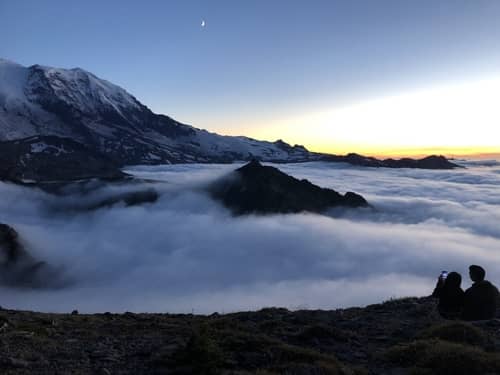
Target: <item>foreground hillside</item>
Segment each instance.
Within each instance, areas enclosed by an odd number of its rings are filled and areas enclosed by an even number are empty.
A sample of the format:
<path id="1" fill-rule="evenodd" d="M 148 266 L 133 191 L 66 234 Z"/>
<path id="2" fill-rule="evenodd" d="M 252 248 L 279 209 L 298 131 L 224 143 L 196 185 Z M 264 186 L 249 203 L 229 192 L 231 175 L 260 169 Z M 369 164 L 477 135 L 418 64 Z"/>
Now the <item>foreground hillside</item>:
<path id="1" fill-rule="evenodd" d="M 361 308 L 354 308 L 331 311 L 309 310 L 291 312 L 285 309 L 271 308 L 258 311 L 206 316 L 186 314 L 77 314 L 52 314 L 6 310 L 0 310 L 0 369 L 3 374 L 32 373 L 52 374 L 61 373 L 90 374 L 251 374 L 496 374 L 500 373 L 500 320 L 470 323 L 452 322 L 441 319 L 435 309 L 435 301 L 429 298 L 407 298 Z"/>

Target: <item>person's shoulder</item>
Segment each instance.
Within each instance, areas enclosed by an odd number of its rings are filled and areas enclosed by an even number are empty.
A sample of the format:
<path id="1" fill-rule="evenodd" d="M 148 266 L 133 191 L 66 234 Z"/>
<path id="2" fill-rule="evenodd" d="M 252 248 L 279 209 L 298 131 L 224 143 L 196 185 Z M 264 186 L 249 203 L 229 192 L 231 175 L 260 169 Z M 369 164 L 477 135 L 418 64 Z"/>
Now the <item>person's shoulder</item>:
<path id="1" fill-rule="evenodd" d="M 460 287 L 457 287 L 450 289 L 451 293 L 456 294 L 463 294 L 464 292 L 464 290 Z"/>
<path id="2" fill-rule="evenodd" d="M 487 280 L 483 280 L 483 281 L 476 283 L 478 287 L 483 288 L 496 288 L 491 282 Z"/>
<path id="3" fill-rule="evenodd" d="M 473 298 L 479 294 L 481 294 L 483 289 L 483 287 L 476 282 L 477 283 L 473 283 L 469 288 L 465 290 L 464 295 L 467 298 Z"/>
<path id="4" fill-rule="evenodd" d="M 472 284 L 469 288 L 468 287 L 465 291 L 466 294 L 469 293 L 473 292 L 476 288 L 477 290 L 477 283 Z"/>
<path id="5" fill-rule="evenodd" d="M 498 289 L 494 284 L 487 280 L 484 280 L 483 283 L 484 283 L 484 287 L 489 289 L 494 290 L 498 293 Z"/>

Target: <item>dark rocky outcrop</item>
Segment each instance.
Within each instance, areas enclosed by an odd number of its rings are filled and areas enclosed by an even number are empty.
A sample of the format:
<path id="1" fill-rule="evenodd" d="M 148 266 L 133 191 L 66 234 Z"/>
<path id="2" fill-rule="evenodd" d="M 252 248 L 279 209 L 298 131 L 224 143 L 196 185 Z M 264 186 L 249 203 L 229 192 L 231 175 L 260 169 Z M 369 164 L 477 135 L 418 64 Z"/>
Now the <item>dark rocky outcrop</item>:
<path id="1" fill-rule="evenodd" d="M 259 213 L 263 214 L 272 213 L 294 213 L 303 211 L 316 212 L 322 212 L 333 207 L 366 207 L 369 203 L 361 196 L 350 191 L 343 195 L 331 189 L 322 188 L 313 184 L 307 180 L 299 180 L 282 172 L 278 169 L 270 166 L 265 166 L 254 160 L 213 184 L 209 189 L 212 196 L 229 208 L 236 214 Z"/>
<path id="2" fill-rule="evenodd" d="M 428 169 L 445 169 L 464 168 L 461 166 L 451 162 L 444 156 L 431 155 L 420 159 L 405 158 L 399 159 L 394 159 L 390 158 L 381 160 L 373 157 L 369 157 L 354 153 L 350 153 L 344 156 L 334 155 L 325 155 L 322 160 L 333 162 L 345 162 L 352 165 L 368 167 L 403 168 Z"/>
<path id="3" fill-rule="evenodd" d="M 456 164 L 449 161 L 448 159 L 441 155 L 432 155 L 427 157 L 419 159 L 406 158 L 398 159 L 386 159 L 382 161 L 383 166 L 390 168 L 406 168 L 429 169 L 449 169 L 460 168 L 460 166 Z"/>
<path id="4" fill-rule="evenodd" d="M 51 212 L 58 213 L 81 213 L 96 210 L 103 208 L 108 208 L 117 205 L 121 205 L 127 207 L 141 205 L 149 203 L 153 203 L 157 201 L 159 197 L 159 193 L 153 189 L 146 189 L 142 190 L 132 191 L 117 193 L 104 197 L 88 197 L 84 195 L 86 194 L 81 192 L 80 199 L 75 200 L 71 199 L 67 201 L 61 201 L 50 208 Z"/>
<path id="5" fill-rule="evenodd" d="M 38 288 L 53 287 L 59 287 L 65 284 L 60 272 L 46 263 L 35 259 L 28 253 L 22 243 L 16 230 L 8 225 L 0 223 L 0 285 L 5 285 L 13 287 Z"/>
<path id="6" fill-rule="evenodd" d="M 86 210 L 93 210 L 106 207 L 110 207 L 117 204 L 122 204 L 128 207 L 133 206 L 139 205 L 147 203 L 153 203 L 157 201 L 159 195 L 156 191 L 152 189 L 136 191 L 121 193 L 101 200 L 85 207 Z"/>
<path id="7" fill-rule="evenodd" d="M 0 245 L 2 260 L 2 264 L 16 263 L 18 261 L 26 255 L 24 250 L 22 246 L 19 242 L 18 233 L 11 227 L 5 224 L 0 223 Z"/>
<path id="8" fill-rule="evenodd" d="M 0 180 L 5 180 L 24 183 L 43 183 L 55 181 L 68 182 L 82 179 L 97 178 L 113 180 L 120 179 L 126 176 L 119 168 L 117 164 L 100 154 L 93 152 L 81 144 L 70 139 L 51 136 L 37 136 L 20 140 L 0 142 Z"/>

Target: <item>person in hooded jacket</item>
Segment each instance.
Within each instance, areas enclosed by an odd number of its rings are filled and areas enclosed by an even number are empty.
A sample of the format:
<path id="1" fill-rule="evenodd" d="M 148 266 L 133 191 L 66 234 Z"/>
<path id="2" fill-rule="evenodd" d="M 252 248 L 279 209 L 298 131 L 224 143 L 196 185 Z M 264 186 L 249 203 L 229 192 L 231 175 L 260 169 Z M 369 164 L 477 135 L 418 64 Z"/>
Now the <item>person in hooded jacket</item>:
<path id="1" fill-rule="evenodd" d="M 499 296 L 499 291 L 494 285 L 485 279 L 486 272 L 483 268 L 477 265 L 471 265 L 469 268 L 470 277 L 474 284 L 464 292 L 464 304 L 462 314 L 462 319 L 471 321 L 472 320 L 484 320 L 496 318 Z"/>
<path id="2" fill-rule="evenodd" d="M 440 277 L 434 290 L 432 296 L 438 298 L 439 298 L 438 309 L 440 315 L 447 319 L 456 319 L 460 317 L 464 302 L 464 292 L 461 287 L 461 283 L 462 279 L 460 274 L 456 272 L 450 272 L 446 278 Z"/>

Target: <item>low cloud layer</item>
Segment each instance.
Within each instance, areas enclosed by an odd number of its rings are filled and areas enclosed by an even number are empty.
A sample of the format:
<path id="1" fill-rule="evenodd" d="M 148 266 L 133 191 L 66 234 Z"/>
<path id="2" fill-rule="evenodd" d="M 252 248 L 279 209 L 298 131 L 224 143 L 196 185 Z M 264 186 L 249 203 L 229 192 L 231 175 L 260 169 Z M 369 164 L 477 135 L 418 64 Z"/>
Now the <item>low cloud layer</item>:
<path id="1" fill-rule="evenodd" d="M 0 288 L 0 303 L 3 307 L 49 311 L 69 311 L 77 309 L 83 312 L 116 311 L 194 312 L 203 313 L 256 309 L 266 306 L 283 306 L 289 308 L 331 308 L 374 303 L 393 297 L 429 294 L 441 269 L 462 272 L 464 288 L 470 285 L 466 269 L 471 263 L 484 265 L 489 279 L 500 285 L 500 163 L 469 163 L 466 170 L 437 171 L 358 168 L 342 164 L 318 163 L 278 165 L 285 172 L 341 192 L 354 191 L 366 197 L 376 210 L 334 210 L 323 216 L 310 214 L 235 217 L 203 193 L 202 187 L 233 169 L 236 165 L 183 165 L 136 167 L 129 170 L 137 176 L 150 181 L 124 186 L 96 186 L 91 193 L 81 194 L 74 191 L 58 198 L 36 190 L 0 183 L 0 221 L 15 227 L 34 256 L 64 270 L 73 283 L 66 288 L 55 290 L 27 290 Z M 85 203 L 91 203 L 115 193 L 152 187 L 161 193 L 158 202 L 132 207 L 116 206 L 89 212 L 78 212 L 72 208 Z"/>

